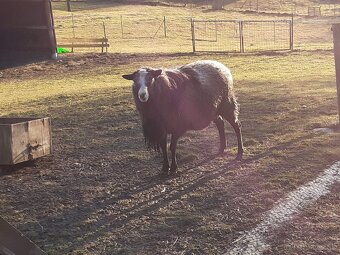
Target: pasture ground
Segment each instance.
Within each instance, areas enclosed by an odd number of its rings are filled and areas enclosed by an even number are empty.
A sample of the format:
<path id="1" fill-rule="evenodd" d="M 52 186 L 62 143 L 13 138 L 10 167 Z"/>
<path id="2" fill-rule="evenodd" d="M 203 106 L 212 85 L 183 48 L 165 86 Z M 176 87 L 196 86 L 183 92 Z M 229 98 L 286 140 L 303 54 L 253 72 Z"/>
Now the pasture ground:
<path id="1" fill-rule="evenodd" d="M 57 39 L 62 38 L 82 37 L 89 38 L 93 37 L 100 38 L 104 36 L 103 27 L 104 22 L 106 29 L 106 35 L 110 42 L 109 53 L 185 53 L 192 52 L 192 46 L 191 19 L 210 20 L 291 20 L 291 12 L 284 9 L 278 10 L 274 8 L 278 2 L 261 0 L 263 9 L 260 13 L 252 11 L 241 11 L 232 4 L 246 2 L 239 0 L 227 5 L 225 10 L 211 11 L 207 6 L 192 8 L 159 6 L 114 4 L 110 1 L 80 2 L 74 5 L 75 11 L 71 13 L 65 11 L 65 4 L 60 2 L 53 3 Z M 305 1 L 305 4 L 299 4 L 294 19 L 294 48 L 300 50 L 309 50 L 332 49 L 332 37 L 331 24 L 339 21 L 338 16 L 307 17 L 306 13 L 308 6 L 313 3 L 306 0 L 302 0 L 298 2 Z M 197 42 L 197 51 L 223 51 L 228 50 L 237 51 L 239 43 L 238 23 L 225 26 L 221 24 L 217 25 L 216 30 L 214 25 L 202 23 L 196 30 L 197 39 L 208 40 Z M 244 35 L 246 51 L 253 51 L 257 49 L 268 49 L 268 43 L 272 48 L 275 44 L 277 49 L 289 49 L 289 39 L 287 26 L 282 27 L 277 24 L 270 23 L 266 25 L 261 24 L 249 26 L 245 26 Z M 164 15 L 166 19 L 166 26 L 167 38 L 164 37 L 163 20 Z M 75 52 L 86 52 L 90 49 L 75 48 Z M 99 52 L 98 47 L 90 50 Z M 214 43 L 215 37 L 215 32 L 219 35 Z M 265 6 L 275 9 L 265 9 Z M 325 9 L 330 5 L 324 4 Z M 229 44 L 227 48 L 224 44 Z"/>
<path id="2" fill-rule="evenodd" d="M 82 37 L 102 35 L 101 23 L 105 21 L 111 46 L 108 54 L 74 54 L 63 56 L 56 62 L 43 62 L 0 71 L 0 116 L 51 116 L 53 123 L 53 155 L 12 168 L 0 167 L 0 214 L 50 254 L 221 254 L 233 246 L 234 241 L 261 221 L 264 214 L 289 192 L 315 178 L 328 166 L 340 158 L 340 133 L 315 133 L 312 129 L 332 126 L 338 122 L 336 102 L 335 76 L 330 24 L 337 19 L 330 17 L 317 19 L 305 17 L 307 8 L 313 2 L 302 0 L 297 1 L 296 43 L 298 52 L 233 55 L 191 55 L 190 24 L 187 18 L 252 19 L 280 19 L 290 17 L 277 13 L 283 10 L 289 13 L 289 5 L 286 9 L 270 10 L 278 1 L 260 1 L 262 13 L 249 12 L 233 9 L 215 12 L 203 8 L 155 7 L 134 5 L 129 6 L 107 2 L 80 3 L 74 15 L 76 35 Z M 180 177 L 160 179 L 161 156 L 145 149 L 139 119 L 134 107 L 129 83 L 120 76 L 142 66 L 173 67 L 199 59 L 215 59 L 229 66 L 234 74 L 235 90 L 240 102 L 246 152 L 242 162 L 233 161 L 237 150 L 235 135 L 227 123 L 228 152 L 217 158 L 218 137 L 216 128 L 212 125 L 200 132 L 190 132 L 180 140 L 178 150 Z M 307 208 L 270 237 L 270 248 L 264 254 L 340 254 L 340 248 L 340 187 L 338 183 L 332 187 L 332 192 Z M 57 35 L 61 37 L 72 37 L 71 17 L 60 3 L 54 3 Z M 165 14 L 168 18 L 168 38 L 134 38 L 154 31 Z M 120 15 L 131 21 L 123 39 L 120 33 Z M 235 5 L 245 1 L 229 1 Z M 332 5 L 323 4 L 324 10 Z"/>
<path id="3" fill-rule="evenodd" d="M 45 62 L 3 70 L 0 80 L 0 110 L 2 116 L 50 116 L 53 121 L 54 154 L 30 164 L 23 164 L 13 169 L 3 168 L 0 177 L 0 214 L 50 254 L 220 254 L 226 251 L 242 233 L 254 227 L 261 219 L 262 215 L 286 194 L 314 178 L 326 167 L 340 158 L 340 136 L 338 132 L 328 134 L 312 132 L 314 128 L 331 126 L 338 121 L 336 105 L 335 75 L 333 54 L 329 51 L 300 51 L 292 53 L 233 55 L 151 54 L 109 54 L 105 55 L 89 54 L 64 56 L 56 62 Z M 145 149 L 138 116 L 134 108 L 129 81 L 121 80 L 121 75 L 144 65 L 171 67 L 200 59 L 215 59 L 229 66 L 234 74 L 235 90 L 241 105 L 241 115 L 246 150 L 243 162 L 233 162 L 236 152 L 236 137 L 227 123 L 228 152 L 217 158 L 218 142 L 217 129 L 212 125 L 200 132 L 190 132 L 180 140 L 178 152 L 181 175 L 175 178 L 160 179 L 161 156 Z M 310 207 L 271 237 L 272 248 L 265 254 L 340 254 L 339 229 L 340 199 L 338 182 L 330 195 L 319 200 L 315 206 Z"/>

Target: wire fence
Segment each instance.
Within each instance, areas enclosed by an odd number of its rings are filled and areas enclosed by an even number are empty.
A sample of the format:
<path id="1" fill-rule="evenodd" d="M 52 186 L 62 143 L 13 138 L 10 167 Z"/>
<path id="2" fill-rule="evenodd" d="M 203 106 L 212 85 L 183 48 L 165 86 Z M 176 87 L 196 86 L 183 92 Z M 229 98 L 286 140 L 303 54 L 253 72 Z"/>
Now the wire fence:
<path id="1" fill-rule="evenodd" d="M 77 13 L 55 17 L 56 39 L 74 38 L 104 38 L 104 23 L 106 35 L 110 44 L 109 52 L 126 53 L 158 53 L 193 52 L 192 23 L 192 17 L 139 15 L 113 15 L 105 14 L 89 15 Z M 239 21 L 218 22 L 217 20 L 201 20 L 201 22 L 195 22 L 194 30 L 195 34 L 195 44 L 197 51 L 232 52 L 242 52 L 242 46 L 245 52 L 250 52 L 268 50 L 281 50 L 290 49 L 290 42 L 294 40 L 294 48 L 306 50 L 313 49 L 332 49 L 332 37 L 331 28 L 332 20 L 319 20 L 298 18 L 294 20 L 293 27 L 290 20 L 242 21 L 242 27 Z M 75 51 L 99 51 L 94 48 L 83 48 Z M 243 41 L 239 41 L 242 34 Z M 293 39 L 291 33 L 291 29 L 293 33 Z"/>
<path id="2" fill-rule="evenodd" d="M 192 20 L 192 30 L 193 52 L 200 52 L 208 51 L 219 52 L 244 52 L 263 51 L 286 50 L 292 50 L 292 21 L 288 20 L 258 20 L 248 21 L 226 20 Z"/>
<path id="3" fill-rule="evenodd" d="M 137 15 L 125 15 L 109 16 L 103 15 L 89 16 L 81 14 L 68 14 L 70 15 L 59 16 L 55 18 L 55 24 L 57 40 L 67 38 L 100 38 L 104 36 L 103 22 L 105 25 L 106 35 L 109 40 L 110 45 L 109 52 L 130 53 L 153 52 L 191 52 L 190 17 L 153 16 Z M 80 49 L 76 51 L 90 51 L 96 49 Z"/>
<path id="4" fill-rule="evenodd" d="M 226 8 L 231 9 L 242 11 L 248 11 L 265 13 L 288 14 L 293 14 L 302 16 L 323 17 L 336 17 L 340 15 L 340 4 L 338 0 L 330 0 L 322 2 L 310 1 L 282 0 L 270 1 L 272 0 L 243 0 L 231 5 L 227 5 Z"/>
<path id="5" fill-rule="evenodd" d="M 198 20 L 192 20 L 192 31 L 193 51 L 198 52 L 210 51 L 221 52 L 239 52 L 241 51 L 240 47 L 241 31 L 240 23 L 237 21 Z"/>
<path id="6" fill-rule="evenodd" d="M 289 20 L 275 20 L 271 21 L 243 21 L 243 37 L 244 51 L 246 52 L 251 51 L 263 51 L 286 50 L 293 50 L 293 45 L 292 22 Z"/>
<path id="7" fill-rule="evenodd" d="M 147 17 L 132 15 L 124 15 L 126 16 L 121 15 L 120 18 L 121 27 L 120 28 L 123 40 L 128 38 L 132 39 L 149 38 L 167 38 L 167 32 L 166 17 L 164 16 L 159 18 Z M 146 27 L 150 28 L 143 33 L 141 33 Z"/>

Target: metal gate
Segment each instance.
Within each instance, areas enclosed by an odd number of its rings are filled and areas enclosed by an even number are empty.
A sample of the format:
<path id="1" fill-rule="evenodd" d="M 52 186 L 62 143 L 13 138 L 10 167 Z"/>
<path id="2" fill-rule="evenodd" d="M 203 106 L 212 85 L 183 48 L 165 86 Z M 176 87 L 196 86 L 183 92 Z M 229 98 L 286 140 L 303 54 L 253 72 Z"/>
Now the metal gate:
<path id="1" fill-rule="evenodd" d="M 293 50 L 293 24 L 292 20 L 250 20 L 246 21 L 234 20 L 196 20 L 192 19 L 191 24 L 192 40 L 193 52 L 256 52 L 265 51 L 288 50 Z"/>

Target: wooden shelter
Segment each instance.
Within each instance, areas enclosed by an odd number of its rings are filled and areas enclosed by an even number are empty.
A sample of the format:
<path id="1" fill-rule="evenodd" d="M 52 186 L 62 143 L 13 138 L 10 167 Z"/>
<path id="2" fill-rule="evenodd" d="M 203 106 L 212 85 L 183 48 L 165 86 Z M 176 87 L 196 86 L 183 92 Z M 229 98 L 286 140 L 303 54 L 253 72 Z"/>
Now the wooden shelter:
<path id="1" fill-rule="evenodd" d="M 50 0 L 0 0 L 0 66 L 16 65 L 28 61 L 39 59 L 47 59 L 56 57 L 56 42 L 51 4 Z"/>

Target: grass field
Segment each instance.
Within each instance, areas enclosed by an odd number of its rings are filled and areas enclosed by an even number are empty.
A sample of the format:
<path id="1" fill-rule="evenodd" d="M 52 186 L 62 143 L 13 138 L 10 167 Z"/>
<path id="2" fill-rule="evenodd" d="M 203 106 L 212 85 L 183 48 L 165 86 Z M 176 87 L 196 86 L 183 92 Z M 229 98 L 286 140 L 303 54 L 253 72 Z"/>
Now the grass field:
<path id="1" fill-rule="evenodd" d="M 60 55 L 59 61 L 48 61 L 2 70 L 0 77 L 0 117 L 19 116 L 51 116 L 53 129 L 53 155 L 12 168 L 0 167 L 0 215 L 14 225 L 49 254 L 188 254 L 223 254 L 243 232 L 253 228 L 274 205 L 289 192 L 313 179 L 340 156 L 340 132 L 326 133 L 314 132 L 314 128 L 333 127 L 338 121 L 335 79 L 334 57 L 330 50 L 318 50 L 319 38 L 330 44 L 328 31 L 321 30 L 310 36 L 308 30 L 302 35 L 309 50 L 252 54 L 190 54 L 190 42 L 170 32 L 171 45 L 161 39 L 149 40 L 116 40 L 108 54 L 76 54 Z M 200 59 L 215 59 L 231 68 L 235 82 L 235 91 L 241 106 L 240 119 L 242 123 L 246 151 L 242 162 L 233 161 L 237 151 L 236 138 L 230 126 L 226 124 L 228 152 L 217 158 L 218 134 L 214 124 L 199 132 L 189 132 L 180 140 L 178 148 L 179 177 L 160 179 L 161 155 L 145 150 L 139 117 L 135 109 L 131 92 L 131 84 L 120 76 L 142 66 L 169 67 L 182 65 Z M 339 183 L 336 183 L 330 196 L 321 198 L 315 206 L 307 209 L 270 237 L 270 247 L 265 254 L 275 255 L 306 254 L 340 254 L 339 217 L 340 208 Z M 75 13 L 76 32 L 84 36 L 92 35 L 86 27 L 100 24 L 104 18 L 113 22 L 113 16 L 128 15 L 158 16 L 169 15 L 176 21 L 193 13 L 198 17 L 232 17 L 259 18 L 255 13 L 220 12 L 212 13 L 200 8 L 168 8 L 160 6 L 120 5 L 108 6 L 107 2 L 102 6 L 94 5 L 90 10 L 80 10 Z M 72 30 L 68 30 L 70 14 L 58 9 L 55 13 L 57 30 L 63 36 L 72 36 Z M 267 13 L 260 18 L 273 18 Z M 186 31 L 185 25 L 177 31 Z M 108 31 L 109 39 L 115 35 Z M 138 32 L 145 35 L 147 29 Z"/>
<path id="2" fill-rule="evenodd" d="M 274 10 L 261 13 L 241 11 L 235 8 L 212 12 L 208 7 L 197 8 L 157 6 L 112 4 L 104 1 L 100 4 L 93 5 L 75 4 L 80 9 L 73 13 L 74 28 L 72 24 L 72 14 L 65 11 L 65 7 L 59 3 L 55 3 L 55 21 L 57 38 L 84 37 L 104 37 L 103 22 L 106 28 L 106 34 L 110 42 L 109 52 L 116 53 L 175 53 L 180 52 L 185 53 L 192 52 L 191 19 L 220 20 L 291 20 L 290 12 L 281 14 Z M 304 15 L 295 15 L 294 35 L 295 49 L 305 50 L 332 49 L 332 39 L 331 24 L 338 21 L 335 17 L 311 18 Z M 285 36 L 288 43 L 288 27 L 284 28 L 286 32 L 281 36 L 282 31 L 276 27 L 274 32 L 275 24 L 245 27 L 245 41 L 251 51 L 253 44 L 260 44 L 257 48 L 265 50 L 270 40 L 274 44 L 278 37 Z M 229 27 L 218 26 L 218 41 L 214 43 L 205 43 L 201 49 L 205 51 L 224 51 L 229 49 L 229 45 L 236 39 L 230 38 L 238 28 L 233 26 Z M 166 30 L 167 36 L 165 39 L 163 20 L 166 16 Z M 85 52 L 89 49 L 76 49 L 76 52 Z M 209 39 L 208 33 L 203 39 Z M 282 45 L 278 45 L 278 49 L 282 49 Z M 95 50 L 100 51 L 100 49 L 90 49 Z"/>

